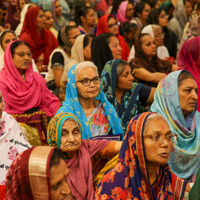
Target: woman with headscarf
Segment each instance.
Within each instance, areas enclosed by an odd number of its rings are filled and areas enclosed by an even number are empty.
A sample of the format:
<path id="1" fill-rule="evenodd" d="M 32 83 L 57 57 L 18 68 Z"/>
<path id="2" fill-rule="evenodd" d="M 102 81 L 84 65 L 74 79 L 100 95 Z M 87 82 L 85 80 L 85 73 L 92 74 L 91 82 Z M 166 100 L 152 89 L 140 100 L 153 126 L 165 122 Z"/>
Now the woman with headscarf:
<path id="1" fill-rule="evenodd" d="M 54 50 L 50 56 L 49 61 L 48 69 L 48 73 L 46 77 L 47 85 L 50 85 L 49 89 L 54 90 L 55 90 L 60 87 L 61 78 L 66 66 L 67 66 L 70 60 L 71 54 L 71 49 L 74 43 L 75 43 L 75 39 L 80 35 L 80 32 L 76 26 L 64 26 L 59 32 L 58 39 L 59 47 Z"/>
<path id="2" fill-rule="evenodd" d="M 19 125 L 15 119 L 10 115 L 6 112 L 4 110 L 4 102 L 3 97 L 0 90 L 0 167 L 0 193 L 1 199 L 4 199 L 5 195 L 5 190 L 6 174 L 10 166 L 17 156 L 26 149 L 31 147 L 30 145 L 25 138 Z"/>
<path id="3" fill-rule="evenodd" d="M 93 36 L 89 35 L 81 34 L 83 35 L 80 35 L 76 38 L 71 50 L 71 56 L 70 60 L 68 64 L 64 69 L 61 79 L 61 81 L 60 85 L 61 85 L 59 94 L 59 98 L 61 102 L 62 103 L 65 99 L 66 88 L 67 82 L 68 71 L 69 71 L 71 67 L 80 62 L 87 61 L 91 61 L 91 45 L 93 38 Z"/>
<path id="4" fill-rule="evenodd" d="M 116 111 L 106 98 L 100 86 L 100 80 L 97 68 L 92 62 L 86 61 L 88 62 L 82 62 L 75 65 L 69 70 L 67 78 L 67 86 L 65 100 L 60 108 L 57 113 L 64 112 L 72 113 L 78 117 L 82 125 L 83 129 L 83 133 L 82 138 L 85 139 L 89 139 L 98 136 L 103 136 L 107 137 L 110 135 L 117 135 L 122 134 L 123 137 L 123 131 L 121 126 L 121 122 L 117 115 Z"/>
<path id="5" fill-rule="evenodd" d="M 29 44 L 33 59 L 35 60 L 37 66 L 44 65 L 48 65 L 49 59 L 49 57 L 53 50 L 58 46 L 58 42 L 54 36 L 50 31 L 45 28 L 45 18 L 44 11 L 39 7 L 31 7 L 27 12 L 25 18 L 23 26 L 20 37 L 21 40 L 23 40 Z"/>
<path id="6" fill-rule="evenodd" d="M 164 45 L 168 50 L 170 56 L 176 58 L 177 48 L 177 38 L 175 33 L 167 27 L 168 25 L 168 17 L 165 12 L 162 8 L 155 8 L 150 11 L 150 12 L 147 19 L 147 24 L 157 24 L 162 27 L 164 35 Z"/>
<path id="7" fill-rule="evenodd" d="M 38 4 L 38 6 L 42 7 L 44 11 L 51 11 L 53 15 L 54 23 L 54 28 L 58 31 L 63 27 L 69 24 L 70 20 L 70 9 L 68 4 L 67 1 L 63 0 L 46 0 L 44 1 L 40 1 L 36 4 Z"/>
<path id="8" fill-rule="evenodd" d="M 136 115 L 145 111 L 146 103 L 152 103 L 154 94 L 155 88 L 151 88 L 142 84 L 134 83 L 134 79 L 131 73 L 131 69 L 128 63 L 119 59 L 115 59 L 117 60 L 112 60 L 107 62 L 102 72 L 101 77 L 101 85 L 104 92 L 106 96 L 109 101 L 113 106 L 122 122 L 122 125 L 124 132 L 126 131 L 128 124 L 132 117 Z"/>
<path id="9" fill-rule="evenodd" d="M 184 70 L 180 70 L 175 72 L 170 73 L 167 77 L 160 82 L 155 92 L 154 101 L 151 107 L 151 111 L 160 113 L 167 121 L 170 128 L 173 133 L 177 135 L 177 140 L 174 146 L 173 150 L 170 155 L 168 163 L 170 168 L 177 176 L 181 178 L 186 179 L 191 182 L 194 182 L 195 176 L 200 165 L 200 128 L 199 124 L 200 116 L 199 112 L 196 110 L 198 98 L 198 88 L 194 78 L 188 71 Z"/>
<path id="10" fill-rule="evenodd" d="M 169 128 L 166 120 L 160 115 L 156 113 L 151 113 L 145 112 L 135 117 L 130 121 L 119 155 L 118 161 L 116 167 L 106 173 L 97 188 L 96 200 L 105 199 L 139 199 L 141 200 L 154 199 L 173 200 L 171 199 L 181 200 L 183 199 L 186 187 L 186 181 L 183 180 L 175 175 L 170 169 L 167 164 L 173 144 L 173 135 Z"/>
<path id="11" fill-rule="evenodd" d="M 29 199 L 27 200 L 43 199 L 47 200 L 48 199 L 55 200 L 62 199 L 75 200 L 76 198 L 72 196 L 67 180 L 66 180 L 69 175 L 69 170 L 66 166 L 64 159 L 63 153 L 58 149 L 47 146 L 37 146 L 29 149 L 20 154 L 14 161 L 8 171 L 6 179 L 6 196 L 5 200 L 10 200 Z"/>
<path id="12" fill-rule="evenodd" d="M 118 25 L 114 17 L 115 16 L 109 15 L 103 15 L 99 20 L 97 26 L 97 36 L 103 33 L 111 33 L 115 35 L 118 39 L 120 43 L 120 45 L 122 49 L 121 54 L 121 58 L 126 61 L 127 61 L 129 54 L 129 48 L 123 37 L 119 34 L 119 30 Z M 104 64 L 105 66 L 105 63 Z"/>
<path id="13" fill-rule="evenodd" d="M 200 37 L 196 37 L 186 42 L 185 42 L 179 52 L 178 58 L 177 62 L 179 69 L 183 69 L 188 71 L 192 74 L 195 79 L 198 86 L 200 89 Z M 197 110 L 200 111 L 200 100 L 199 98 L 197 106 Z M 200 91 L 199 90 L 198 95 L 200 95 Z"/>
<path id="14" fill-rule="evenodd" d="M 76 116 L 70 113 L 59 113 L 53 117 L 49 123 L 48 130 L 48 144 L 61 149 L 65 157 L 65 161 L 70 172 L 67 178 L 69 185 L 73 195 L 79 200 L 94 200 L 94 195 L 93 176 L 97 174 L 105 164 L 108 158 L 114 157 L 119 151 L 121 147 L 121 141 L 96 140 L 84 139 L 83 135 L 85 130 L 80 121 Z"/>

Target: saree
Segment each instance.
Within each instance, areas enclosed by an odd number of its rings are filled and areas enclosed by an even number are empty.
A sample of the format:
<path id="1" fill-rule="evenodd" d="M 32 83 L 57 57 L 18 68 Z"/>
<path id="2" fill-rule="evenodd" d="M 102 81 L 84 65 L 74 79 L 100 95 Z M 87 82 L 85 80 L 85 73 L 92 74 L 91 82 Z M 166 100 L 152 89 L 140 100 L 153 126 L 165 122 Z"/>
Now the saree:
<path id="1" fill-rule="evenodd" d="M 88 140 L 82 140 L 80 148 L 74 154 L 72 158 L 68 158 L 66 153 L 64 152 L 66 158 L 65 160 L 70 172 L 67 178 L 72 194 L 79 200 L 94 200 L 94 190 L 93 183 L 92 179 L 93 179 L 94 168 L 98 165 L 102 166 L 102 161 L 104 165 L 105 164 L 102 159 L 97 159 L 93 162 L 97 164 L 92 166 L 91 158 L 94 156 L 104 148 L 110 143 L 110 141 L 104 140 L 94 140 L 96 141 Z M 52 118 L 49 123 L 48 128 L 48 145 L 60 148 L 61 139 L 62 133 L 62 128 L 63 124 L 67 119 L 74 120 L 77 124 L 82 135 L 84 133 L 84 129 L 82 127 L 81 123 L 78 118 L 74 115 L 70 113 L 59 113 Z"/>
<path id="2" fill-rule="evenodd" d="M 198 88 L 200 88 L 200 65 L 199 58 L 200 49 L 199 51 L 200 45 L 200 37 L 196 37 L 192 39 L 185 42 L 179 52 L 178 58 L 177 60 L 177 64 L 179 68 L 179 69 L 184 70 L 182 69 L 189 71 L 195 79 L 197 84 Z M 200 111 L 200 99 L 199 97 L 197 107 L 197 111 Z M 200 96 L 200 90 L 198 93 L 198 96 Z"/>
<path id="3" fill-rule="evenodd" d="M 146 112 L 136 116 L 130 121 L 118 158 L 117 165 L 111 170 L 107 172 L 104 176 L 97 189 L 96 200 L 105 199 L 124 199 L 122 200 L 128 199 L 153 200 L 159 199 L 166 200 L 170 200 L 174 199 L 179 200 L 183 199 L 184 192 L 185 190 L 186 182 L 182 180 L 172 173 L 167 165 L 163 166 L 160 166 L 160 172 L 156 180 L 153 185 L 150 184 L 148 172 L 147 163 L 145 152 L 144 141 L 143 143 L 144 126 L 148 117 L 151 113 Z"/>
<path id="4" fill-rule="evenodd" d="M 35 200 L 33 199 L 42 200 L 46 200 L 51 199 L 50 179 L 49 174 L 49 168 L 50 160 L 55 148 L 47 146 L 37 146 L 39 147 L 34 147 L 27 150 L 20 154 L 14 161 L 8 171 L 6 179 L 6 196 L 5 200 L 13 200 L 24 199 Z"/>
<path id="5" fill-rule="evenodd" d="M 97 36 L 103 33 L 107 33 L 109 32 L 108 27 L 108 17 L 111 16 L 114 18 L 114 16 L 112 15 L 106 15 L 102 16 L 98 21 L 97 26 Z M 115 36 L 118 38 L 120 45 L 122 49 L 121 54 L 121 58 L 126 61 L 128 60 L 129 52 L 129 48 L 123 36 L 122 37 L 119 33 Z"/>
<path id="6" fill-rule="evenodd" d="M 171 73 L 159 83 L 154 95 L 154 101 L 151 107 L 151 111 L 159 113 L 166 119 L 171 130 L 173 134 L 177 134 L 177 140 L 174 146 L 174 148 L 170 155 L 168 162 L 170 169 L 179 177 L 185 179 L 189 179 L 191 176 L 196 174 L 198 169 L 200 165 L 200 158 L 199 160 L 200 154 L 200 128 L 199 124 L 200 116 L 199 112 L 195 110 L 191 113 L 184 117 L 180 104 L 179 98 L 178 87 L 178 78 L 181 72 L 181 70 Z"/>
<path id="7" fill-rule="evenodd" d="M 65 100 L 62 105 L 62 107 L 58 110 L 57 114 L 63 112 L 71 113 L 78 117 L 80 121 L 83 128 L 82 140 L 83 139 L 88 139 L 92 138 L 92 134 L 89 126 L 88 121 L 83 110 L 79 101 L 75 77 L 75 69 L 78 64 L 75 64 L 69 71 L 67 79 L 67 87 L 66 91 Z M 100 101 L 100 103 L 102 103 L 104 110 L 110 126 L 112 130 L 112 134 L 114 135 L 119 134 L 123 134 L 123 131 L 121 126 L 121 122 L 117 115 L 116 111 L 107 99 L 101 88 L 99 94 L 95 99 Z M 91 62 L 88 62 L 88 66 L 90 66 Z M 105 135 L 107 134 L 109 133 L 105 133 Z"/>
<path id="8" fill-rule="evenodd" d="M 42 31 L 40 36 L 39 33 L 38 34 L 36 23 L 37 19 L 36 17 L 41 9 L 40 7 L 33 7 L 29 8 L 26 14 L 21 32 L 20 39 L 28 43 L 30 47 L 31 53 L 32 51 L 32 57 L 36 62 L 41 54 L 44 54 L 44 59 L 43 63 L 44 65 L 48 65 L 49 59 L 49 57 L 52 52 L 58 45 L 58 43 L 55 37 L 50 31 L 45 28 Z"/>
<path id="9" fill-rule="evenodd" d="M 115 59 L 117 60 L 112 60 L 106 63 L 101 75 L 101 86 L 106 96 L 109 101 L 113 106 L 118 114 L 118 115 L 122 122 L 122 126 L 125 133 L 128 124 L 132 117 L 136 115 L 145 110 L 145 107 L 140 104 L 139 100 L 139 94 L 141 87 L 142 89 L 143 84 L 133 83 L 133 84 L 132 88 L 128 91 L 124 92 L 124 93 L 121 100 L 121 104 L 118 103 L 115 94 L 116 87 L 117 81 L 117 68 L 118 64 L 120 61 L 120 59 Z"/>

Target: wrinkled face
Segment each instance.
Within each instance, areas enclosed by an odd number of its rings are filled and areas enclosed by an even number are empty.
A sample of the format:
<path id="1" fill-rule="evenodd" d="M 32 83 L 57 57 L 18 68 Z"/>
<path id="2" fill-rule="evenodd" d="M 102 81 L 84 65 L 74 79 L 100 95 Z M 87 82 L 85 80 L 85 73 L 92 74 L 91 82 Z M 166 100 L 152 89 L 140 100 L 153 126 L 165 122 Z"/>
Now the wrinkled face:
<path id="1" fill-rule="evenodd" d="M 93 9 L 89 9 L 89 10 L 85 17 L 83 15 L 82 17 L 82 21 L 87 24 L 87 25 L 92 26 L 96 24 L 96 19 L 97 17 L 95 11 Z"/>
<path id="2" fill-rule="evenodd" d="M 74 120 L 70 119 L 68 120 L 67 120 L 63 123 L 61 139 L 61 143 L 60 147 L 63 152 L 66 152 L 69 157 L 72 157 L 74 155 L 75 151 L 79 150 L 79 147 L 80 149 L 82 139 L 81 138 L 81 133 L 78 125 Z"/>
<path id="3" fill-rule="evenodd" d="M 160 118 L 156 118 L 150 119 L 149 123 L 145 126 L 144 135 L 143 134 L 144 140 L 144 144 L 147 162 L 148 165 L 153 166 L 158 166 L 167 164 L 172 147 L 173 143 L 166 138 L 171 138 L 172 134 L 172 133 L 167 123 L 164 119 Z"/>
<path id="4" fill-rule="evenodd" d="M 78 75 L 76 84 L 77 88 L 77 90 L 79 98 L 86 99 L 93 99 L 98 96 L 100 89 L 100 82 L 95 84 L 92 80 L 88 86 L 83 85 L 81 81 L 85 81 L 85 83 L 88 79 L 90 80 L 99 77 L 99 76 L 96 70 L 92 67 L 88 67 L 81 70 Z"/>
<path id="5" fill-rule="evenodd" d="M 91 48 L 92 38 L 90 38 L 89 44 L 85 47 L 83 51 L 84 55 L 84 60 L 87 61 L 91 61 L 92 60 L 91 55 Z"/>
<path id="6" fill-rule="evenodd" d="M 0 93 L 0 120 L 1 118 L 3 113 L 4 107 L 4 103 L 3 98 L 1 92 Z"/>
<path id="7" fill-rule="evenodd" d="M 113 34 L 116 35 L 118 34 L 119 30 L 119 28 L 117 23 L 115 19 L 114 18 L 110 18 L 108 21 L 108 31 Z"/>
<path id="8" fill-rule="evenodd" d="M 20 9 L 21 11 L 26 4 L 26 1 L 24 0 L 20 0 L 19 3 Z"/>
<path id="9" fill-rule="evenodd" d="M 54 21 L 52 13 L 50 11 L 46 11 L 45 13 L 46 21 L 46 26 L 44 26 L 48 29 L 51 29 L 49 28 L 53 27 Z"/>
<path id="10" fill-rule="evenodd" d="M 164 34 L 162 33 L 162 29 L 156 28 L 157 29 L 153 30 L 154 35 L 154 39 L 156 47 L 161 46 L 163 46 L 164 42 Z"/>
<path id="11" fill-rule="evenodd" d="M 112 37 L 109 38 L 109 46 L 113 56 L 113 59 L 121 59 L 121 54 L 122 48 L 120 46 L 119 41 L 117 37 L 112 36 Z"/>
<path id="12" fill-rule="evenodd" d="M 10 32 L 9 32 L 5 33 L 5 35 L 3 37 L 2 44 L 2 48 L 5 52 L 7 46 L 8 46 L 9 43 L 15 40 L 17 40 L 16 36 L 12 33 Z"/>
<path id="13" fill-rule="evenodd" d="M 36 25 L 39 31 L 40 30 L 41 30 L 45 28 L 46 18 L 44 12 L 41 10 L 40 9 L 37 17 L 36 24 Z"/>
<path id="14" fill-rule="evenodd" d="M 156 46 L 154 40 L 152 36 L 148 35 L 149 36 L 145 36 L 141 38 L 141 46 L 143 51 L 146 55 L 147 56 L 150 58 L 152 58 L 155 54 L 156 56 L 157 51 L 156 53 Z"/>
<path id="15" fill-rule="evenodd" d="M 15 50 L 13 56 L 12 54 L 13 58 L 13 62 L 16 67 L 20 73 L 21 74 L 23 74 L 24 70 L 26 70 L 29 66 L 31 62 L 31 52 L 29 48 L 29 47 L 24 44 L 19 45 L 16 49 L 15 47 Z"/>
<path id="16" fill-rule="evenodd" d="M 162 10 L 158 18 L 158 25 L 160 25 L 162 27 L 167 27 L 168 25 L 168 16 L 166 15 L 164 10 Z"/>
<path id="17" fill-rule="evenodd" d="M 130 90 L 132 87 L 134 78 L 133 77 L 131 74 L 131 69 L 129 65 L 126 65 L 124 68 L 123 72 L 122 72 L 117 81 L 116 88 L 122 90 Z"/>
<path id="18" fill-rule="evenodd" d="M 62 159 L 60 159 L 60 161 L 59 165 L 55 166 L 57 165 L 52 166 L 50 170 L 50 179 L 51 195 L 51 199 L 54 200 L 64 200 L 69 198 L 69 200 L 71 196 L 71 192 L 67 181 L 67 177 L 69 173 L 69 171 L 64 160 Z"/>
<path id="19" fill-rule="evenodd" d="M 196 83 L 194 79 L 190 78 L 189 78 L 182 80 L 181 84 L 178 89 L 179 91 L 179 99 L 181 108 L 184 115 L 184 116 L 194 111 L 195 108 L 198 100 L 198 88 Z"/>
<path id="20" fill-rule="evenodd" d="M 68 36 L 70 41 L 72 45 L 74 44 L 77 37 L 81 34 L 79 29 L 77 28 L 72 28 L 74 29 L 70 29 L 68 32 Z"/>
<path id="21" fill-rule="evenodd" d="M 56 0 L 55 5 L 55 12 L 56 16 L 59 16 L 57 17 L 61 16 L 62 12 L 62 10 L 61 3 L 57 0 Z"/>
<path id="22" fill-rule="evenodd" d="M 185 10 L 186 14 L 188 17 L 191 16 L 192 12 L 192 6 L 191 2 L 187 1 L 186 0 L 185 6 Z"/>
<path id="23" fill-rule="evenodd" d="M 129 3 L 127 6 L 127 7 L 125 15 L 127 19 L 131 20 L 133 18 L 134 8 L 133 4 Z"/>
<path id="24" fill-rule="evenodd" d="M 147 20 L 147 18 L 151 8 L 149 4 L 145 4 L 145 6 L 141 14 L 138 14 L 139 18 L 144 19 L 142 20 Z"/>

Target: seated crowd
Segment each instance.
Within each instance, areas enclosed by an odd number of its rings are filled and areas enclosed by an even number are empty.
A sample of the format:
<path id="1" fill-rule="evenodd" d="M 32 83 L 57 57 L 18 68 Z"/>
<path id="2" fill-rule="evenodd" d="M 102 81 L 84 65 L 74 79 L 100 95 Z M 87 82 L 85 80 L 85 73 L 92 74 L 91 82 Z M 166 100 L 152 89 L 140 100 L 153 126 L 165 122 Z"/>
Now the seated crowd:
<path id="1" fill-rule="evenodd" d="M 200 3 L 189 0 L 169 1 L 151 0 L 133 1 L 115 1 L 33 0 L 6 0 L 0 2 L 0 148 L 0 200 L 38 200 L 42 199 L 61 200 L 67 199 L 72 200 L 127 200 L 200 200 L 199 184 L 200 178 L 200 102 L 199 93 L 200 73 Z"/>

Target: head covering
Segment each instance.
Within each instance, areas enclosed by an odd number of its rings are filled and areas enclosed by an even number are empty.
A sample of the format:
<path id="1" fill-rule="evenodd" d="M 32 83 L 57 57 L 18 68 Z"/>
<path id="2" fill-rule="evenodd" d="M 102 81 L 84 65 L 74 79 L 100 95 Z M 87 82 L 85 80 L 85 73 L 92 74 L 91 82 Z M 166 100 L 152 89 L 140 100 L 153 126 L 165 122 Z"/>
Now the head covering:
<path id="1" fill-rule="evenodd" d="M 164 1 L 164 2 L 160 4 L 160 8 L 162 8 L 165 12 L 167 14 L 169 10 L 169 8 L 174 8 L 174 6 L 172 2 L 170 1 Z M 172 16 L 171 15 L 170 19 L 167 20 L 170 20 L 173 16 L 173 13 Z"/>
<path id="2" fill-rule="evenodd" d="M 183 199 L 184 193 L 186 183 L 182 180 L 174 175 L 167 166 L 160 166 L 160 172 L 154 184 L 152 186 L 150 183 L 147 165 L 147 161 L 145 152 L 145 148 L 143 140 L 144 129 L 145 125 L 147 119 L 152 113 L 145 112 L 135 117 L 131 120 L 127 129 L 127 132 L 120 151 L 116 167 L 115 167 L 107 173 L 104 176 L 101 182 L 98 186 L 97 191 L 99 200 L 104 197 L 107 199 L 139 199 L 143 200 L 158 199 L 162 199 L 166 200 L 171 199 Z M 178 186 L 175 184 L 179 183 Z"/>
<path id="3" fill-rule="evenodd" d="M 121 104 L 118 103 L 115 94 L 116 87 L 117 81 L 117 69 L 118 65 L 121 60 L 119 59 L 115 59 L 117 60 L 112 60 L 107 62 L 102 72 L 101 77 L 101 85 L 104 92 L 106 96 L 109 101 L 113 106 L 117 112 L 120 119 L 121 119 L 124 132 L 125 132 L 128 124 L 132 117 L 141 112 L 144 111 L 141 106 L 139 100 L 139 94 L 140 90 L 143 85 L 144 84 L 138 84 L 134 82 L 132 88 L 124 93 L 122 97 Z"/>
<path id="4" fill-rule="evenodd" d="M 177 141 L 173 151 L 171 152 L 170 157 L 168 162 L 171 170 L 179 177 L 186 179 L 190 178 L 194 174 L 196 174 L 198 169 L 200 165 L 200 158 L 199 160 L 200 152 L 200 125 L 197 123 L 200 119 L 200 114 L 195 110 L 191 113 L 184 117 L 180 104 L 179 98 L 178 81 L 179 76 L 182 71 L 180 70 L 175 72 L 171 72 L 168 76 L 161 81 L 160 82 L 155 92 L 154 97 L 154 101 L 151 107 L 151 111 L 160 113 L 166 119 L 171 130 L 173 134 L 177 134 Z"/>
<path id="5" fill-rule="evenodd" d="M 75 68 L 79 65 L 77 64 L 76 64 L 69 70 L 67 80 L 67 87 L 66 91 L 65 100 L 63 103 L 61 108 L 59 109 L 57 113 L 64 112 L 68 112 L 73 114 L 77 116 L 81 123 L 83 128 L 83 132 L 82 139 L 88 139 L 92 137 L 90 128 L 89 127 L 87 119 L 79 101 L 75 77 Z M 104 110 L 109 122 L 110 126 L 111 126 L 113 135 L 119 134 L 123 133 L 121 125 L 121 122 L 117 115 L 117 114 L 113 107 L 109 102 L 105 96 L 101 88 L 99 94 L 95 99 L 96 99 L 100 101 L 103 105 Z M 88 67 L 92 65 L 93 66 L 94 64 L 90 62 L 87 62 Z"/>
<path id="6" fill-rule="evenodd" d="M 14 31 L 10 30 L 6 30 L 0 33 L 0 72 L 2 68 L 3 70 L 4 64 L 4 51 L 2 45 L 2 39 L 3 41 L 2 35 L 6 36 L 3 34 L 10 33 L 11 33 L 16 36 L 17 40 L 18 38 Z"/>
<path id="7" fill-rule="evenodd" d="M 32 200 L 36 199 L 41 200 L 45 199 L 47 200 L 51 198 L 50 180 L 49 173 L 49 166 L 51 157 L 55 149 L 51 147 L 47 146 L 38 146 L 29 149 L 20 154 L 15 160 L 12 164 L 7 174 L 6 181 L 6 199 L 28 199 Z"/>
<path id="8" fill-rule="evenodd" d="M 91 159 L 92 157 L 99 152 L 109 144 L 109 141 L 105 140 L 94 140 L 96 141 L 88 140 L 82 140 L 82 142 L 81 146 L 78 151 L 76 151 L 72 158 L 68 159 L 66 159 L 66 163 L 68 167 L 70 172 L 67 178 L 72 194 L 78 199 L 82 200 L 86 199 L 88 200 L 92 200 L 94 199 L 94 195 L 93 180 L 92 182 L 93 175 L 92 175 L 94 165 L 92 168 Z M 48 128 L 48 142 L 50 146 L 55 146 L 59 147 L 61 138 L 62 130 L 63 123 L 68 119 L 71 119 L 75 121 L 79 126 L 79 127 L 81 134 L 84 134 L 84 127 L 83 130 L 79 120 L 76 116 L 70 113 L 59 113 L 53 117 L 49 123 Z M 63 153 L 66 155 L 67 151 Z M 95 161 L 99 163 L 100 164 L 97 160 Z"/>
<path id="9" fill-rule="evenodd" d="M 200 87 L 200 64 L 199 60 L 200 48 L 200 37 L 197 37 L 185 42 L 179 52 L 177 63 L 177 64 L 179 67 L 179 69 L 183 69 L 187 70 L 192 74 L 195 79 L 199 89 Z M 200 98 L 198 99 L 197 110 L 200 111 Z M 198 95 L 200 95 L 200 91 L 199 90 Z"/>
<path id="10" fill-rule="evenodd" d="M 189 193 L 189 200 L 200 199 L 200 190 L 199 186 L 200 180 L 200 167 L 199 170 L 198 170 L 195 182 L 191 189 Z"/>
<path id="11" fill-rule="evenodd" d="M 103 33 L 105 34 L 101 34 L 93 39 L 92 41 L 91 50 L 92 60 L 94 63 L 98 68 L 99 75 L 100 75 L 106 62 L 113 59 L 113 56 L 107 41 L 106 39 L 107 35 L 110 35 L 107 33 Z"/>
<path id="12" fill-rule="evenodd" d="M 129 3 L 129 1 L 122 1 L 120 5 L 119 6 L 117 13 L 116 18 L 122 22 L 123 23 L 127 21 L 128 21 L 126 17 L 126 12 L 127 6 Z"/>
<path id="13" fill-rule="evenodd" d="M 29 66 L 25 71 L 25 82 L 20 74 L 17 69 L 13 62 L 10 48 L 13 42 L 11 42 L 7 47 L 5 53 L 4 60 L 5 62 L 4 67 L 1 71 L 0 76 L 0 89 L 4 97 L 5 103 L 5 111 L 9 113 L 16 114 L 21 114 L 30 109 L 38 107 L 42 110 L 45 111 L 47 116 L 53 116 L 56 112 L 60 105 L 58 98 L 52 94 L 46 86 L 44 78 L 39 74 L 33 71 L 32 66 L 32 62 Z"/>
<path id="14" fill-rule="evenodd" d="M 112 15 L 104 15 L 98 20 L 97 29 L 97 36 L 103 33 L 107 33 L 109 32 L 108 27 L 108 19 L 109 17 L 113 17 L 114 19 L 114 16 Z M 119 33 L 115 36 L 118 38 L 120 45 L 122 49 L 121 55 L 123 60 L 127 60 L 129 55 L 129 48 L 126 42 L 125 41 L 123 35 L 122 37 Z M 102 69 L 103 67 L 104 66 L 106 62 L 103 64 Z"/>
<path id="15" fill-rule="evenodd" d="M 58 45 L 58 43 L 55 37 L 50 31 L 45 28 L 42 31 L 40 36 L 39 33 L 38 34 L 36 23 L 38 14 L 41 9 L 40 7 L 33 7 L 29 8 L 26 14 L 20 37 L 20 39 L 25 41 L 30 45 L 31 53 L 32 51 L 32 56 L 35 61 L 37 61 L 40 55 L 43 54 L 44 54 L 44 60 L 43 64 L 46 65 L 47 65 L 49 61 L 49 57 L 51 53 Z"/>

